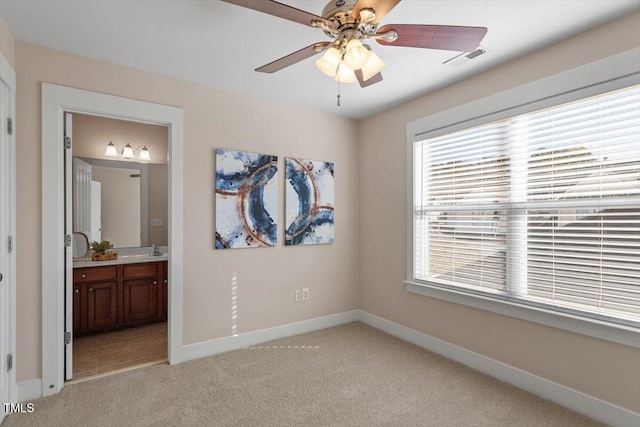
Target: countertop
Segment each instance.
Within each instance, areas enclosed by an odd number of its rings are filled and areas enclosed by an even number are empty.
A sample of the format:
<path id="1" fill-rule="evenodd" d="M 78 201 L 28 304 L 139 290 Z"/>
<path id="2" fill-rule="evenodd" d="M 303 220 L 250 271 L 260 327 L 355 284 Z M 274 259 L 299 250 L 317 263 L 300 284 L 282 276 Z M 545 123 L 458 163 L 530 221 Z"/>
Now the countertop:
<path id="1" fill-rule="evenodd" d="M 73 260 L 73 268 L 95 267 L 102 266 L 119 265 L 126 264 L 143 263 L 161 261 L 168 261 L 168 254 L 164 253 L 160 256 L 152 256 L 147 253 L 143 254 L 127 255 L 119 254 L 118 258 L 114 260 L 103 261 L 81 260 Z"/>

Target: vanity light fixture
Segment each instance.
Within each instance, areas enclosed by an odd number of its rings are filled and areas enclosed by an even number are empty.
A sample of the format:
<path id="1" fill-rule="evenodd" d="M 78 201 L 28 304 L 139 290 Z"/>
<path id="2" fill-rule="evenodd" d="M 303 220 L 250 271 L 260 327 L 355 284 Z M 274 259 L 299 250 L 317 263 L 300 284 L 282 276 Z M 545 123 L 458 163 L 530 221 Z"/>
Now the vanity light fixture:
<path id="1" fill-rule="evenodd" d="M 114 157 L 120 156 L 126 159 L 131 159 L 135 157 L 135 152 L 140 150 L 138 157 L 139 160 L 143 160 L 150 161 L 151 159 L 149 149 L 145 146 L 141 146 L 134 149 L 128 142 L 121 150 L 119 154 L 117 148 L 119 146 L 116 142 L 110 141 L 107 146 L 104 155 Z"/>

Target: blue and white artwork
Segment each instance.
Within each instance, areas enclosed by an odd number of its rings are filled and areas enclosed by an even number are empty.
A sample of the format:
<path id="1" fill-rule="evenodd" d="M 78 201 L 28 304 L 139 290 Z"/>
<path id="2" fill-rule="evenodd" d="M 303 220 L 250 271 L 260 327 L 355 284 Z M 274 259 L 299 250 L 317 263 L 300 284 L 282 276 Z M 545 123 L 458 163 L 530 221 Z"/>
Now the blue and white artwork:
<path id="1" fill-rule="evenodd" d="M 285 158 L 286 178 L 286 222 L 285 245 L 301 245 L 330 244 L 334 242 L 334 163 L 293 158 Z"/>
<path id="2" fill-rule="evenodd" d="M 216 149 L 216 175 L 215 179 L 216 203 L 216 225 L 215 248 L 220 249 L 275 246 L 277 239 L 277 204 L 278 179 L 277 156 L 222 149 Z"/>

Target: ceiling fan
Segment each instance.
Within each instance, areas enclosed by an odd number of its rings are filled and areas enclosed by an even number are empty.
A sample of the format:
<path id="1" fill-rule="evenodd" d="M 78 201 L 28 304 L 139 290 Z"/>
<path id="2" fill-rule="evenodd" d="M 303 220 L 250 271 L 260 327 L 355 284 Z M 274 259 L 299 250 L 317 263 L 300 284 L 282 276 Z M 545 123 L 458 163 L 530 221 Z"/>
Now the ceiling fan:
<path id="1" fill-rule="evenodd" d="M 487 32 L 487 28 L 462 26 L 403 24 L 391 24 L 377 27 L 381 21 L 401 0 L 330 0 L 323 10 L 321 17 L 273 0 L 221 0 L 223 1 L 320 29 L 332 40 L 313 44 L 256 69 L 257 72 L 272 73 L 325 51 L 325 53 L 315 64 L 325 74 L 343 83 L 359 82 L 362 88 L 382 81 L 381 71 L 386 65 L 363 40 L 372 39 L 382 45 L 410 47 L 468 52 L 475 50 Z"/>

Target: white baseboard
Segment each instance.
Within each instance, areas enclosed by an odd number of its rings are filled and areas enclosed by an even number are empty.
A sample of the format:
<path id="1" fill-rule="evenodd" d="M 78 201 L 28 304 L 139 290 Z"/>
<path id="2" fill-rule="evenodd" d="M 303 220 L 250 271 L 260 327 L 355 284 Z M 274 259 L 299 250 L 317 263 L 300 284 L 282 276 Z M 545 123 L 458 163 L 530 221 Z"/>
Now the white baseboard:
<path id="1" fill-rule="evenodd" d="M 633 425 L 640 425 L 640 414 L 635 413 L 607 402 L 526 372 L 498 361 L 449 343 L 364 311 L 358 310 L 358 318 L 361 322 L 428 350 L 460 363 L 512 385 L 589 417 L 613 426 L 627 427 Z"/>
<path id="2" fill-rule="evenodd" d="M 42 397 L 42 383 L 41 379 L 33 379 L 31 380 L 24 381 L 17 384 L 17 401 L 21 402 L 30 401 Z"/>
<path id="3" fill-rule="evenodd" d="M 191 360 L 262 343 L 277 339 L 301 334 L 347 323 L 354 322 L 359 320 L 359 310 L 355 310 L 301 321 L 231 336 L 183 346 L 183 361 Z"/>

